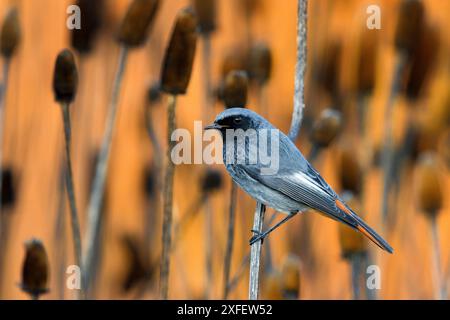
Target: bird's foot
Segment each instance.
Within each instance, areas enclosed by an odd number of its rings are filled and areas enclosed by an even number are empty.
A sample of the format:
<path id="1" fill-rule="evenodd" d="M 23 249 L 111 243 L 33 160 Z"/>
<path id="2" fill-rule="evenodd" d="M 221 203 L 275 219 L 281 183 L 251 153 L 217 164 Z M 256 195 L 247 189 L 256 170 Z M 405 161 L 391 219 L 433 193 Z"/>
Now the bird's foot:
<path id="1" fill-rule="evenodd" d="M 249 241 L 250 245 L 252 245 L 260 240 L 262 245 L 265 238 L 267 235 L 267 233 L 252 229 L 251 231 L 255 234 L 254 235 Z"/>

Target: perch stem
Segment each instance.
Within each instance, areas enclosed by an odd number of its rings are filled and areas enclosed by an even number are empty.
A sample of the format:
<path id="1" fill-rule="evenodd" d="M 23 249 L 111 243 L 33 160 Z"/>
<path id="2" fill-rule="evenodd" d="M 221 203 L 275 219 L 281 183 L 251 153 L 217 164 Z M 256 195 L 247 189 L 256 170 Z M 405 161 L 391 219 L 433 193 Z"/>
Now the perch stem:
<path id="1" fill-rule="evenodd" d="M 168 144 L 167 151 L 167 159 L 164 186 L 164 206 L 163 215 L 162 238 L 162 250 L 160 274 L 160 298 L 166 300 L 168 297 L 168 292 L 169 272 L 170 264 L 172 220 L 173 191 L 174 169 L 175 169 L 174 164 L 171 159 L 171 151 L 175 145 L 175 141 L 172 141 L 171 137 L 172 133 L 175 129 L 176 123 L 175 115 L 176 105 L 176 95 L 170 95 L 168 102 L 168 113 L 167 140 Z"/>
<path id="2" fill-rule="evenodd" d="M 306 61 L 307 29 L 307 10 L 308 0 L 298 0 L 298 12 L 297 35 L 297 61 L 295 75 L 295 82 L 294 105 L 291 126 L 289 133 L 289 138 L 293 141 L 295 141 L 300 130 L 303 116 L 303 111 L 305 106 L 304 97 L 304 82 L 306 67 Z M 262 244 L 260 240 L 251 245 L 250 264 L 249 295 L 249 300 L 257 300 L 259 292 L 259 277 L 261 253 Z M 261 233 L 263 225 L 265 207 L 262 203 L 257 203 L 254 217 L 253 230 L 256 230 Z"/>
<path id="3" fill-rule="evenodd" d="M 86 250 L 83 259 L 83 269 L 86 273 L 86 278 L 85 288 L 88 289 L 89 282 L 93 279 L 90 278 L 96 253 L 96 240 L 100 231 L 101 217 L 101 208 L 103 200 L 104 191 L 110 153 L 111 147 L 117 115 L 119 95 L 125 70 L 128 53 L 127 47 L 121 45 L 118 61 L 118 65 L 114 81 L 111 99 L 109 107 L 107 120 L 95 173 L 88 211 L 88 219 L 86 239 Z"/>
<path id="4" fill-rule="evenodd" d="M 81 266 L 82 256 L 81 234 L 79 221 L 78 218 L 78 213 L 76 205 L 75 191 L 73 179 L 73 175 L 71 157 L 71 129 L 70 118 L 69 103 L 64 103 L 64 101 L 61 105 L 62 114 L 64 126 L 65 144 L 66 161 L 67 167 L 64 175 L 65 177 L 67 194 L 69 202 L 71 222 L 75 259 L 76 265 Z M 84 289 L 83 285 L 83 281 L 80 281 L 82 285 L 80 295 Z"/>

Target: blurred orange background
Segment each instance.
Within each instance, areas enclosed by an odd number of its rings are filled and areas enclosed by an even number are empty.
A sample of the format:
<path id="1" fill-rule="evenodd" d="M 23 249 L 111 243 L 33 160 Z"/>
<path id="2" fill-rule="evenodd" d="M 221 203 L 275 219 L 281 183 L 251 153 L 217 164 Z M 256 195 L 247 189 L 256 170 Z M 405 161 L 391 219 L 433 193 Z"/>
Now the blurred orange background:
<path id="1" fill-rule="evenodd" d="M 6 108 L 3 164 L 13 167 L 18 176 L 18 199 L 11 215 L 9 238 L 0 285 L 0 299 L 26 299 L 19 286 L 25 241 L 33 237 L 41 239 L 46 247 L 51 267 L 55 266 L 55 230 L 61 162 L 63 158 L 63 131 L 59 106 L 54 100 L 51 86 L 55 58 L 60 50 L 69 46 L 69 32 L 65 25 L 67 8 L 73 0 L 0 0 L 0 18 L 12 4 L 18 6 L 23 36 L 19 49 L 12 61 Z M 127 262 L 121 238 L 126 234 L 142 237 L 142 222 L 147 206 L 142 186 L 144 174 L 153 157 L 144 124 L 144 108 L 148 85 L 159 78 L 161 62 L 177 11 L 191 2 L 180 0 L 164 0 L 157 15 L 157 20 L 145 46 L 131 51 L 120 98 L 120 108 L 110 161 L 101 267 L 96 280 L 95 298 L 108 299 L 133 298 L 135 294 L 121 292 L 120 285 L 126 271 Z M 352 78 L 358 35 L 365 26 L 367 5 L 380 5 L 382 15 L 378 56 L 376 86 L 368 108 L 369 132 L 376 146 L 382 143 L 384 110 L 390 86 L 394 61 L 393 37 L 399 1 L 383 0 L 319 0 L 308 2 L 308 62 L 306 80 L 306 107 L 317 111 L 330 106 L 331 101 L 312 85 L 312 64 L 319 58 L 323 44 L 337 38 L 342 44 L 338 89 L 344 94 L 352 90 Z M 370 169 L 365 180 L 363 204 L 365 219 L 388 240 L 395 250 L 392 256 L 369 244 L 381 269 L 382 287 L 378 296 L 383 299 L 430 299 L 434 298 L 431 274 L 431 237 L 426 219 L 418 210 L 414 196 L 413 171 L 409 169 L 403 179 L 396 211 L 397 222 L 393 231 L 380 230 L 382 174 L 380 167 Z M 84 234 L 91 160 L 100 143 L 119 50 L 114 34 L 130 0 L 105 0 L 105 22 L 92 54 L 77 61 L 80 79 L 78 95 L 72 108 L 73 152 L 74 173 L 82 230 Z M 269 120 L 286 133 L 289 128 L 293 102 L 296 41 L 297 0 L 261 0 L 250 22 L 250 35 L 254 42 L 265 41 L 272 50 L 273 70 L 266 94 Z M 350 266 L 342 257 L 338 238 L 338 224 L 319 215 L 307 213 L 312 236 L 309 251 L 314 252 L 314 271 L 302 267 L 300 299 L 351 299 Z M 205 264 L 204 215 L 200 214 L 187 229 L 172 256 L 169 298 L 202 298 L 205 285 Z M 418 108 L 426 110 L 439 103 L 449 90 L 450 68 L 449 57 L 450 1 L 425 0 L 426 19 L 439 28 L 441 45 L 434 70 Z M 245 21 L 238 0 L 218 0 L 217 11 L 218 28 L 212 39 L 212 77 L 214 86 L 220 81 L 221 62 L 228 53 L 248 46 Z M 230 179 L 221 167 L 226 185 L 212 196 L 213 220 L 213 277 L 211 298 L 220 298 L 223 286 L 223 258 L 226 240 Z M 194 120 L 202 120 L 201 44 L 199 39 L 191 82 L 187 94 L 179 98 L 177 110 L 177 126 L 193 131 Z M 174 220 L 179 220 L 200 194 L 199 178 L 205 167 L 200 165 L 182 165 L 176 167 L 174 198 Z M 236 231 L 231 273 L 235 274 L 248 251 L 255 201 L 239 190 Z M 278 269 L 289 252 L 302 257 L 302 248 L 291 244 L 289 238 L 298 233 L 306 216 L 299 216 L 270 236 L 273 265 Z M 353 143 L 358 140 L 350 134 L 341 134 L 339 140 L 321 154 L 315 166 L 336 191 L 340 191 L 337 170 L 336 156 L 342 143 Z M 450 224 L 448 205 L 449 170 L 442 165 L 442 181 L 446 204 L 438 219 L 443 271 L 449 266 Z M 394 126 L 396 142 L 405 128 L 404 120 L 409 108 L 405 99 L 398 98 L 395 105 Z M 161 143 L 165 142 L 166 116 L 166 97 L 154 109 L 154 120 Z M 247 299 L 248 271 L 230 295 L 230 298 Z M 59 299 L 56 270 L 51 269 L 50 291 L 43 299 Z M 158 211 L 154 246 L 149 250 L 156 258 L 160 251 L 161 217 Z M 67 263 L 73 264 L 71 231 L 67 222 L 66 231 Z M 297 144 L 306 155 L 309 148 L 307 131 L 302 129 Z M 249 108 L 258 110 L 256 92 L 250 91 Z M 157 298 L 157 270 L 155 288 L 148 290 L 143 298 Z M 66 290 L 64 298 L 73 299 L 73 292 Z M 218 114 L 222 108 L 218 102 L 213 113 Z"/>

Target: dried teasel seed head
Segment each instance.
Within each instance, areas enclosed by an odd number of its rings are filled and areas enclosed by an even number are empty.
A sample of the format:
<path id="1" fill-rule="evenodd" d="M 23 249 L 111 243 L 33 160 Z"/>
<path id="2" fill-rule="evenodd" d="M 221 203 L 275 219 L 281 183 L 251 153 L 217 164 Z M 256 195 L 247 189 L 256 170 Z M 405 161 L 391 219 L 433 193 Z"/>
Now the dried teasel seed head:
<path id="1" fill-rule="evenodd" d="M 248 83 L 248 79 L 247 75 L 245 71 L 238 70 L 234 70 L 229 73 L 224 80 L 221 91 L 221 97 L 224 102 L 226 108 L 232 108 L 234 107 L 245 108 L 247 101 Z"/>
<path id="2" fill-rule="evenodd" d="M 41 294 L 48 292 L 49 269 L 49 265 L 46 251 L 41 241 L 36 239 L 29 240 L 25 244 L 26 253 L 22 268 L 22 278 L 21 287 L 23 291 L 31 295 L 33 298 L 38 299 Z"/>
<path id="3" fill-rule="evenodd" d="M 195 11 L 198 18 L 198 26 L 200 33 L 207 35 L 216 30 L 216 0 L 192 0 Z"/>
<path id="4" fill-rule="evenodd" d="M 435 64 L 440 45 L 438 30 L 430 25 L 427 25 L 419 36 L 417 47 L 412 56 L 411 63 L 411 68 L 407 80 L 405 90 L 406 96 L 413 101 L 419 97 L 424 87 Z"/>
<path id="5" fill-rule="evenodd" d="M 169 45 L 166 51 L 162 70 L 161 81 L 162 90 L 167 93 L 175 95 L 180 94 L 185 94 L 190 80 L 195 54 L 196 49 L 197 35 L 196 31 L 197 25 L 197 19 L 192 8 L 186 8 L 180 12 L 177 16 Z"/>
<path id="6" fill-rule="evenodd" d="M 363 95 L 367 95 L 374 91 L 375 84 L 377 61 L 377 57 L 379 38 L 379 34 L 375 30 L 371 30 L 367 28 L 364 28 L 359 38 L 359 51 L 358 58 L 356 86 L 358 94 Z"/>
<path id="7" fill-rule="evenodd" d="M 75 97 L 77 89 L 78 83 L 78 74 L 74 56 L 70 50 L 64 48 L 58 55 L 55 64 L 53 82 L 53 88 L 56 101 L 63 103 L 69 103 L 73 101 Z"/>
<path id="8" fill-rule="evenodd" d="M 71 45 L 78 53 L 83 54 L 87 54 L 91 51 L 93 47 L 93 43 L 98 32 L 101 26 L 102 17 L 102 13 L 104 2 L 103 0 L 77 0 L 76 5 L 80 8 L 81 14 L 81 29 L 73 29 L 71 32 Z"/>
<path id="9" fill-rule="evenodd" d="M 248 71 L 248 54 L 240 48 L 235 49 L 227 52 L 224 57 L 222 62 L 221 69 L 221 75 L 224 79 L 231 71 L 236 70 L 241 70 Z"/>
<path id="10" fill-rule="evenodd" d="M 139 285 L 143 285 L 151 280 L 151 276 L 155 274 L 152 269 L 145 260 L 143 251 L 140 246 L 139 241 L 130 235 L 124 235 L 122 238 L 122 242 L 125 253 L 125 262 L 126 266 L 125 273 L 123 279 L 121 283 L 121 290 L 124 292 L 128 292 Z"/>
<path id="11" fill-rule="evenodd" d="M 431 217 L 437 215 L 442 206 L 443 200 L 443 192 L 440 180 L 442 173 L 438 165 L 435 153 L 428 152 L 419 156 L 419 162 L 417 168 L 417 196 L 419 208 L 426 214 Z"/>
<path id="12" fill-rule="evenodd" d="M 314 66 L 314 70 L 313 72 L 315 80 L 323 89 L 331 95 L 335 95 L 338 89 L 340 64 L 341 58 L 342 46 L 340 40 L 334 40 L 326 44 L 321 51 L 319 58 Z"/>
<path id="13" fill-rule="evenodd" d="M 398 11 L 399 13 L 395 34 L 395 45 L 397 50 L 407 52 L 405 53 L 411 54 L 417 45 L 417 40 L 422 30 L 424 22 L 425 12 L 423 3 L 419 0 L 402 0 Z"/>
<path id="14" fill-rule="evenodd" d="M 272 69 L 272 55 L 270 50 L 268 46 L 264 43 L 260 43 L 255 45 L 250 49 L 248 63 L 249 73 L 250 79 L 254 81 L 261 86 L 267 83 L 270 78 Z"/>
<path id="15" fill-rule="evenodd" d="M 290 299 L 294 300 L 299 298 L 300 290 L 301 286 L 300 267 L 300 258 L 294 255 L 290 254 L 285 259 L 283 262 L 281 274 L 282 280 L 282 287 L 283 297 L 286 299 Z"/>
<path id="16" fill-rule="evenodd" d="M 336 110 L 332 109 L 326 109 L 321 112 L 319 118 L 314 122 L 311 134 L 311 139 L 314 144 L 320 147 L 324 148 L 329 146 L 330 144 L 336 137 L 341 130 L 342 126 L 342 117 L 340 112 Z"/>
<path id="17" fill-rule="evenodd" d="M 7 209 L 13 207 L 15 203 L 16 199 L 16 189 L 14 176 L 13 172 L 11 168 L 2 168 L 2 179 L 1 184 L 2 182 L 1 191 L 1 206 L 3 209 Z M 1 212 L 0 212 L 1 215 L 3 213 Z"/>
<path id="18" fill-rule="evenodd" d="M 3 57 L 10 58 L 14 53 L 20 42 L 21 36 L 21 31 L 18 13 L 18 10 L 15 8 L 11 8 L 7 13 L 2 24 L 0 32 L 0 51 Z"/>
<path id="19" fill-rule="evenodd" d="M 281 272 L 274 270 L 269 270 L 264 276 L 262 280 L 262 298 L 270 300 L 283 300 L 283 281 Z"/>
<path id="20" fill-rule="evenodd" d="M 133 0 L 130 5 L 118 31 L 118 38 L 119 42 L 128 47 L 136 47 L 144 44 L 155 19 L 156 14 L 158 10 L 160 2 L 159 0 Z"/>
<path id="21" fill-rule="evenodd" d="M 343 224 L 338 224 L 339 232 L 339 239 L 343 258 L 349 258 L 351 255 L 363 253 L 367 250 L 367 242 L 364 237 L 360 232 L 356 231 L 348 226 Z M 360 203 L 356 197 L 350 192 L 344 192 L 342 197 L 346 202 L 353 210 L 357 212 L 361 212 L 361 207 Z"/>
<path id="22" fill-rule="evenodd" d="M 219 190 L 223 185 L 223 179 L 222 174 L 220 171 L 213 169 L 208 169 L 203 176 L 201 182 L 201 188 L 203 193 L 210 193 L 214 191 Z"/>
<path id="23" fill-rule="evenodd" d="M 341 184 L 342 189 L 346 191 L 350 191 L 357 196 L 361 194 L 362 188 L 362 169 L 357 157 L 355 155 L 355 150 L 349 145 L 347 144 L 341 147 L 340 161 L 339 176 Z"/>

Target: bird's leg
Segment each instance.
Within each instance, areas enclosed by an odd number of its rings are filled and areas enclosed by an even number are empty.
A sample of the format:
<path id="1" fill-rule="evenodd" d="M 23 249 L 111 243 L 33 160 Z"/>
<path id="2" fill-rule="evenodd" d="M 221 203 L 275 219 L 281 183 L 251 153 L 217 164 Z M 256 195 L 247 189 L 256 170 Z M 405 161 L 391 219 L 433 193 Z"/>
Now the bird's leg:
<path id="1" fill-rule="evenodd" d="M 252 245 L 256 242 L 260 240 L 262 241 L 273 231 L 289 220 L 297 214 L 297 212 L 296 212 L 288 214 L 284 219 L 283 219 L 272 227 L 271 227 L 267 230 L 265 232 L 261 233 L 256 230 L 250 230 L 256 234 L 250 239 L 250 245 Z"/>

